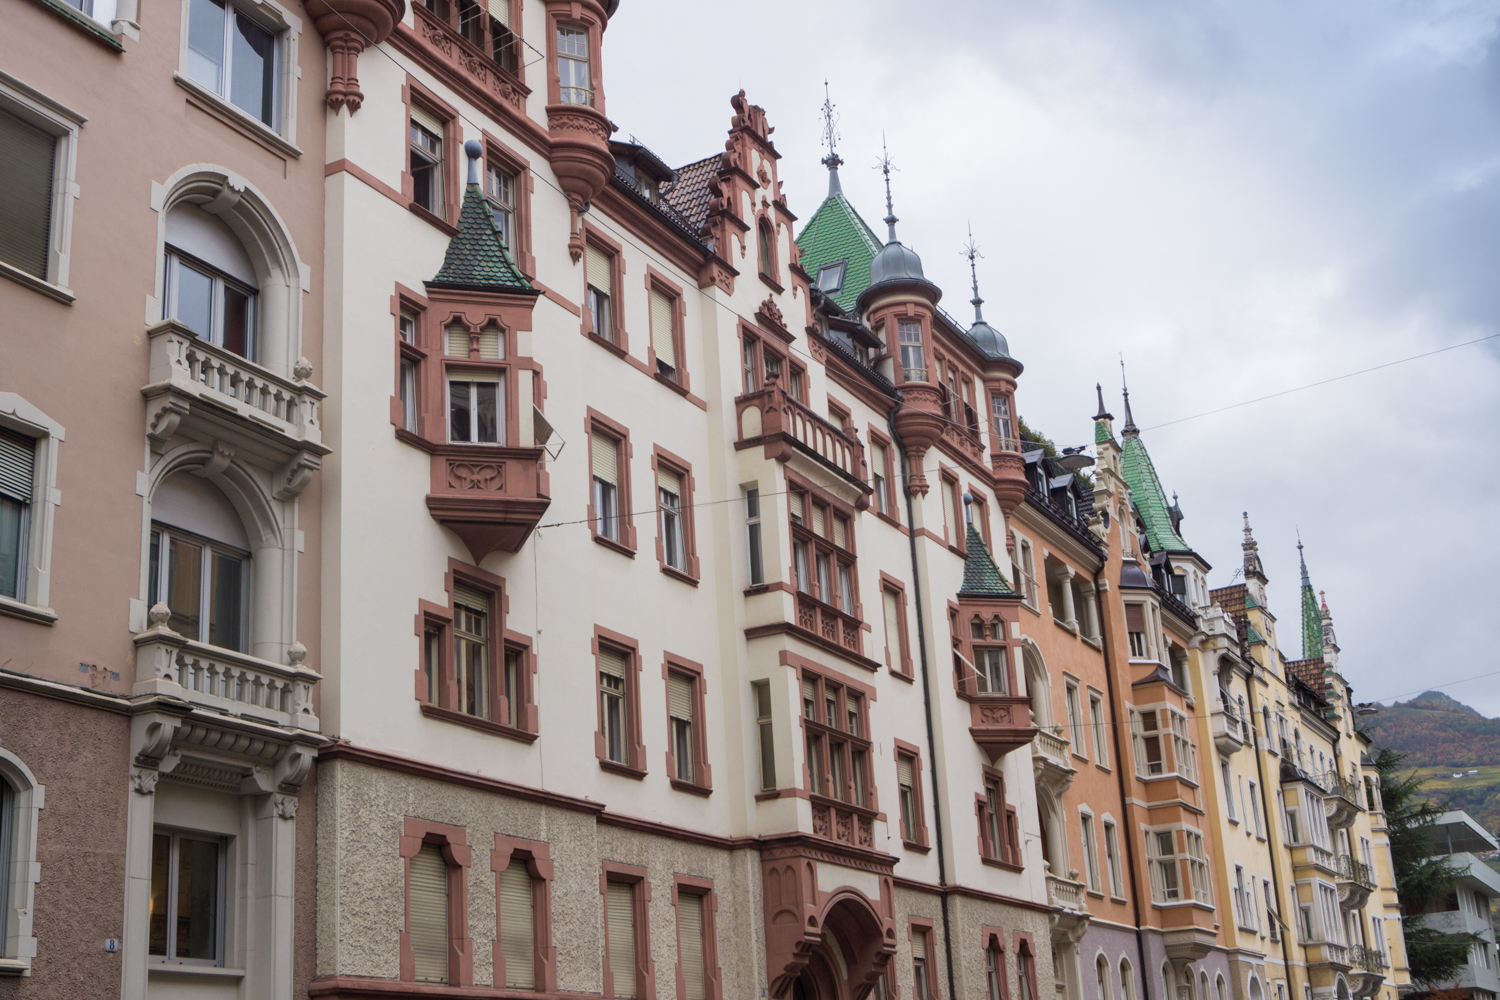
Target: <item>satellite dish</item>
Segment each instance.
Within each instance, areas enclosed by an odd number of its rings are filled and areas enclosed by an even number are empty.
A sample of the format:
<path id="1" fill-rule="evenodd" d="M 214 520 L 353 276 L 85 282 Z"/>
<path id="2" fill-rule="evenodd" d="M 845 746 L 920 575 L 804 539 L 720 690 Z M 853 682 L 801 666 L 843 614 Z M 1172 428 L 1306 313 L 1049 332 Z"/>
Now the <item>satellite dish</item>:
<path id="1" fill-rule="evenodd" d="M 1059 466 L 1071 472 L 1077 472 L 1094 465 L 1094 459 L 1084 453 L 1084 447 L 1063 448 L 1063 455 L 1055 460 Z"/>

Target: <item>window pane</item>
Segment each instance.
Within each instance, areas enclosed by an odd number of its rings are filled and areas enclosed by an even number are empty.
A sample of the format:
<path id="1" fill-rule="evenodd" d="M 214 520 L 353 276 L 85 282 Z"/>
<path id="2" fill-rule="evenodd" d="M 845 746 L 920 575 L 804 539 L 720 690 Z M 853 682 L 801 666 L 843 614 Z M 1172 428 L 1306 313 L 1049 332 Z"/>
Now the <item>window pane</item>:
<path id="1" fill-rule="evenodd" d="M 417 428 L 415 366 L 411 361 L 403 360 L 401 364 L 401 380 L 400 385 L 403 416 L 403 426 L 406 431 L 416 432 Z"/>
<path id="2" fill-rule="evenodd" d="M 175 318 L 202 337 L 208 338 L 212 336 L 213 296 L 213 279 L 207 274 L 193 268 L 180 260 L 175 269 Z"/>
<path id="3" fill-rule="evenodd" d="M 23 528 L 27 506 L 7 497 L 0 497 L 0 594 L 15 599 L 25 599 L 21 590 L 23 564 L 22 551 L 24 541 Z"/>
<path id="4" fill-rule="evenodd" d="M 166 956 L 168 933 L 168 886 L 170 863 L 170 836 L 165 834 L 155 834 L 152 839 L 152 853 L 149 910 L 149 939 L 148 952 L 152 955 Z"/>
<path id="5" fill-rule="evenodd" d="M 233 556 L 215 552 L 212 581 L 210 630 L 209 641 L 213 645 L 234 650 L 242 650 L 242 630 L 241 625 L 243 566 L 242 560 Z"/>
<path id="6" fill-rule="evenodd" d="M 0 187 L 0 259 L 38 277 L 46 278 L 52 213 L 52 192 L 56 139 L 51 135 L 4 111 L 0 111 L 0 172 L 5 178 L 5 184 Z"/>
<path id="7" fill-rule="evenodd" d="M 467 442 L 471 440 L 471 416 L 470 383 L 461 381 L 450 381 L 449 386 L 450 420 L 450 440 L 456 442 Z"/>
<path id="8" fill-rule="evenodd" d="M 475 383 L 476 397 L 477 434 L 476 440 L 480 442 L 493 443 L 498 442 L 499 417 L 497 407 L 497 397 L 498 383 Z"/>
<path id="9" fill-rule="evenodd" d="M 170 549 L 168 589 L 166 601 L 171 611 L 170 628 L 193 640 L 200 640 L 202 550 L 201 546 L 181 539 L 170 538 Z"/>
<path id="10" fill-rule="evenodd" d="M 251 348 L 250 328 L 251 314 L 251 296 L 225 283 L 224 291 L 223 347 L 228 350 L 243 357 L 249 357 Z"/>
<path id="11" fill-rule="evenodd" d="M 225 9 L 220 0 L 190 0 L 187 70 L 190 78 L 217 94 L 222 94 L 224 59 Z"/>
<path id="12" fill-rule="evenodd" d="M 241 14 L 237 14 L 232 41 L 232 75 L 230 101 L 267 125 L 274 126 L 275 36 Z"/>
<path id="13" fill-rule="evenodd" d="M 175 957 L 211 960 L 217 958 L 218 848 L 217 844 L 205 841 L 181 839 L 178 844 Z"/>

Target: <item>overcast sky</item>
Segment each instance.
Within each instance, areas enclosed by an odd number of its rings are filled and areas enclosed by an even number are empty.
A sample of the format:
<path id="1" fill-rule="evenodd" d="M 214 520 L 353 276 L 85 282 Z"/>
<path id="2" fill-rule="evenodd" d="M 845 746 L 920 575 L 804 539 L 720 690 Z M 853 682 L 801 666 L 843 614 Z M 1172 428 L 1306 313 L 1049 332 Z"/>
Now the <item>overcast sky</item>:
<path id="1" fill-rule="evenodd" d="M 922 3 L 761 0 L 753 4 L 708 4 L 698 0 L 624 0 L 605 38 L 609 117 L 675 166 L 721 150 L 735 90 L 768 110 L 790 207 L 806 222 L 827 191 L 818 131 L 825 76 L 839 111 L 844 191 L 878 232 L 884 199 L 875 163 L 883 130 L 893 158 L 897 229 L 945 291 L 944 307 L 970 317 L 965 226 L 981 246 L 980 280 L 986 313 L 1025 365 L 1017 403 L 1026 421 L 1063 445 L 1090 442 L 1096 380 L 1121 425 L 1119 355 L 1126 359 L 1134 412 L 1167 490 L 1181 494 L 1185 538 L 1213 565 L 1212 586 L 1225 586 L 1241 563 L 1241 510 L 1251 514 L 1286 655 L 1300 656 L 1296 535 L 1299 526 L 1315 587 L 1326 590 L 1356 697 L 1386 700 L 1500 668 L 1495 650 L 1500 340 L 1452 351 L 1289 396 L 1154 430 L 1152 425 L 1500 332 L 1500 2 L 1081 0 Z M 1444 689 L 1488 715 L 1500 715 L 1500 675 Z"/>

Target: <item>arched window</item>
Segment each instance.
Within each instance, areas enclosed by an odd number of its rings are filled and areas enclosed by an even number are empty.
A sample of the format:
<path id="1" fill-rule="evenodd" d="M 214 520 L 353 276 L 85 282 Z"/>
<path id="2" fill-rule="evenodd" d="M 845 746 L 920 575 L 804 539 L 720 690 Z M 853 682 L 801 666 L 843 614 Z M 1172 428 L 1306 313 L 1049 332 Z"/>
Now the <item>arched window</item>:
<path id="1" fill-rule="evenodd" d="M 1248 990 L 1249 1000 L 1264 1000 L 1264 992 L 1258 977 L 1252 973 L 1250 977 Z"/>
<path id="2" fill-rule="evenodd" d="M 36 863 L 37 827 L 45 790 L 21 759 L 0 746 L 0 960 L 5 960 L 8 971 L 29 973 L 32 955 L 36 953 L 36 940 L 32 932 L 34 889 L 40 877 L 40 865 Z"/>
<path id="3" fill-rule="evenodd" d="M 1229 1000 L 1226 981 L 1222 974 L 1217 976 L 1215 985 L 1216 987 L 1216 1000 Z"/>
<path id="4" fill-rule="evenodd" d="M 774 234 L 768 221 L 761 219 L 758 228 L 758 260 L 760 273 L 771 277 L 775 276 L 774 244 L 775 244 Z"/>
<path id="5" fill-rule="evenodd" d="M 149 565 L 148 602 L 165 604 L 172 613 L 168 625 L 184 637 L 235 651 L 247 651 L 251 546 L 242 523 L 232 504 L 216 486 L 199 477 L 180 472 L 163 481 L 153 496 Z"/>
<path id="6" fill-rule="evenodd" d="M 1109 964 L 1104 956 L 1100 955 L 1096 961 L 1096 976 L 1097 996 L 1098 1000 L 1112 1000 L 1109 980 L 1110 976 Z"/>
<path id="7" fill-rule="evenodd" d="M 1133 974 L 1133 969 L 1128 960 L 1122 958 L 1119 965 L 1119 974 L 1121 985 L 1121 994 L 1122 1000 L 1135 1000 L 1136 995 Z"/>
<path id="8" fill-rule="evenodd" d="M 205 340 L 250 360 L 256 360 L 258 283 L 256 272 L 239 238 L 223 221 L 194 204 L 181 202 L 168 212 L 166 222 L 165 279 L 163 290 L 164 316 L 178 320 Z"/>
<path id="9" fill-rule="evenodd" d="M 1207 974 L 1200 970 L 1199 991 L 1198 1000 L 1211 1000 L 1209 981 Z"/>

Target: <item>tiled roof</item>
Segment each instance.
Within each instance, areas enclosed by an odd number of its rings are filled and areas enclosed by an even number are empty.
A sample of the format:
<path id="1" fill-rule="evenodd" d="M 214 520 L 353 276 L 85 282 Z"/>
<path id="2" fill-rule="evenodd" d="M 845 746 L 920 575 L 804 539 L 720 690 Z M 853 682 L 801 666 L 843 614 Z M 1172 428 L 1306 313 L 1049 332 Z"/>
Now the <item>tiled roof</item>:
<path id="1" fill-rule="evenodd" d="M 1010 597 L 1016 595 L 994 562 L 982 538 L 971 522 L 967 527 L 966 538 L 967 553 L 962 587 L 959 593 L 959 597 Z"/>
<path id="2" fill-rule="evenodd" d="M 1145 446 L 1138 436 L 1127 435 L 1122 449 L 1121 472 L 1131 490 L 1133 500 L 1145 524 L 1148 542 L 1153 552 L 1179 552 L 1188 553 L 1193 551 L 1173 527 L 1165 495 Z"/>
<path id="3" fill-rule="evenodd" d="M 1105 443 L 1109 441 L 1111 436 L 1104 420 L 1096 420 L 1095 425 L 1095 443 L 1096 445 Z"/>
<path id="4" fill-rule="evenodd" d="M 1325 673 L 1325 664 L 1322 656 L 1294 661 L 1287 661 L 1285 664 L 1288 675 L 1295 677 L 1320 694 L 1324 691 L 1326 686 Z"/>
<path id="5" fill-rule="evenodd" d="M 661 187 L 661 195 L 697 232 L 701 229 L 707 218 L 711 196 L 709 189 L 709 180 L 718 172 L 722 154 L 716 154 L 677 169 L 677 180 Z"/>
<path id="6" fill-rule="evenodd" d="M 822 265 L 848 258 L 843 288 L 832 300 L 846 312 L 852 312 L 859 295 L 870 284 L 870 262 L 883 245 L 841 192 L 834 192 L 822 203 L 797 238 L 803 268 L 814 276 Z"/>
<path id="7" fill-rule="evenodd" d="M 1251 644 L 1266 642 L 1265 638 L 1259 634 L 1257 630 L 1251 625 L 1246 624 L 1246 629 L 1247 637 L 1246 641 Z"/>
<path id="8" fill-rule="evenodd" d="M 1232 616 L 1237 618 L 1243 616 L 1248 598 L 1247 586 L 1241 584 L 1210 590 L 1210 598 Z"/>
<path id="9" fill-rule="evenodd" d="M 488 205 L 477 184 L 469 184 L 466 189 L 457 232 L 450 241 L 442 267 L 428 286 L 488 291 L 521 292 L 540 294 L 517 269 L 508 252 Z"/>

